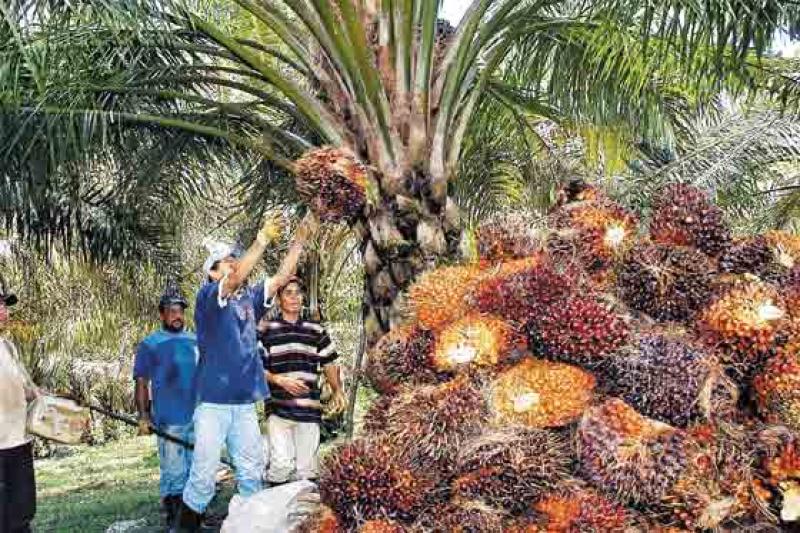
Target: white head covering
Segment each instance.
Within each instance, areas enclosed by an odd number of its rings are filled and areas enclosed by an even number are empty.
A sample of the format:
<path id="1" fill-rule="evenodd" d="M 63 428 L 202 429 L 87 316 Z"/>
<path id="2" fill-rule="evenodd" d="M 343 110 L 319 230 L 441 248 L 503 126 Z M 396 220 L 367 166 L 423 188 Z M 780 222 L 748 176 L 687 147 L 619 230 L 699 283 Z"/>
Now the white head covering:
<path id="1" fill-rule="evenodd" d="M 209 275 L 214 264 L 228 257 L 235 255 L 236 250 L 234 246 L 230 244 L 218 241 L 208 241 L 203 243 L 210 253 L 203 265 L 203 272 L 207 275 Z"/>

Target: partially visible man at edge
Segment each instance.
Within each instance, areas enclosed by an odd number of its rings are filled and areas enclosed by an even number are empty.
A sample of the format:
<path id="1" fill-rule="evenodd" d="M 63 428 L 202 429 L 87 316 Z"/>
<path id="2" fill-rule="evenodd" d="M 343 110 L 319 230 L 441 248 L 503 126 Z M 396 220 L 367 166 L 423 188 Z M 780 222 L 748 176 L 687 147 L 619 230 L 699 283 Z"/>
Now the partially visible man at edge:
<path id="1" fill-rule="evenodd" d="M 198 373 L 198 388 L 199 404 L 195 411 L 195 452 L 188 483 L 184 491 L 178 523 L 178 531 L 198 531 L 203 515 L 215 492 L 215 477 L 222 447 L 225 443 L 233 463 L 240 495 L 247 497 L 261 491 L 264 466 L 263 444 L 256 414 L 256 404 L 268 396 L 263 364 L 257 346 L 256 323 L 263 316 L 268 298 L 282 282 L 293 274 L 304 245 L 318 225 L 316 218 L 310 213 L 301 223 L 277 274 L 271 278 L 267 287 L 263 282 L 251 287 L 247 285 L 247 279 L 268 245 L 280 237 L 281 227 L 278 217 L 267 218 L 252 245 L 241 259 L 237 258 L 232 247 L 219 247 L 212 251 L 204 266 L 208 281 L 198 292 L 195 310 L 195 319 L 200 357 Z"/>
<path id="2" fill-rule="evenodd" d="M 15 347 L 12 342 L 0 335 L 0 530 L 4 533 L 27 533 L 31 531 L 30 525 L 36 513 L 36 490 L 33 463 L 33 442 L 26 433 L 27 411 L 27 404 L 38 395 L 38 391 L 20 361 Z M 17 297 L 6 290 L 4 281 L 0 278 L 0 333 L 9 320 L 9 307 L 17 304 Z"/>
<path id="3" fill-rule="evenodd" d="M 188 304 L 175 288 L 169 286 L 160 299 L 158 307 L 162 328 L 148 336 L 139 344 L 134 362 L 135 397 L 139 420 L 139 435 L 149 435 L 153 426 L 166 433 L 187 442 L 193 442 L 194 436 L 192 420 L 197 401 L 196 376 L 198 355 L 196 338 L 194 334 L 185 330 L 184 312 Z M 158 437 L 158 447 L 160 474 L 159 492 L 167 524 L 172 526 L 189 475 L 192 459 L 192 452 L 180 444 Z"/>

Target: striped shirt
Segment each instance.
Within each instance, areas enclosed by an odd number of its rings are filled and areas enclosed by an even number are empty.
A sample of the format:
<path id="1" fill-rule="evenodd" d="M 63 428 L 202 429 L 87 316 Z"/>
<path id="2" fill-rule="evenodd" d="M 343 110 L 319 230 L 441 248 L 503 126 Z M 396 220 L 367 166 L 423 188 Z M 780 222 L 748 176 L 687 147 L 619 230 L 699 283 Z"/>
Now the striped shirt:
<path id="1" fill-rule="evenodd" d="M 338 356 L 333 343 L 325 329 L 319 323 L 308 320 L 299 320 L 295 323 L 287 322 L 279 316 L 271 320 L 263 320 L 259 327 L 259 338 L 264 348 L 264 367 L 269 373 L 287 376 L 301 380 L 309 387 L 309 393 L 301 396 L 295 396 L 278 386 L 270 384 L 272 396 L 270 406 L 272 413 L 283 418 L 299 422 L 321 423 L 322 409 L 320 394 L 319 377 L 322 367 L 333 362 Z"/>

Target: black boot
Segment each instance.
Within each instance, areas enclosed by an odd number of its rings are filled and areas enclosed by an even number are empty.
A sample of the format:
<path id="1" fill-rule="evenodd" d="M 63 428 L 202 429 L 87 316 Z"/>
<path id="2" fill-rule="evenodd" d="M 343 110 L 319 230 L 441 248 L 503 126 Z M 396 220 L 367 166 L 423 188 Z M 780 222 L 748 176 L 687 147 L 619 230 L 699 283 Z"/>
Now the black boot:
<path id="1" fill-rule="evenodd" d="M 174 526 L 171 530 L 176 533 L 195 533 L 200 531 L 202 520 L 202 514 L 196 512 L 189 507 L 181 500 L 179 504 L 179 508 Z"/>
<path id="2" fill-rule="evenodd" d="M 180 510 L 182 499 L 181 495 L 172 495 L 164 497 L 165 519 L 166 524 L 170 528 L 174 525 Z"/>

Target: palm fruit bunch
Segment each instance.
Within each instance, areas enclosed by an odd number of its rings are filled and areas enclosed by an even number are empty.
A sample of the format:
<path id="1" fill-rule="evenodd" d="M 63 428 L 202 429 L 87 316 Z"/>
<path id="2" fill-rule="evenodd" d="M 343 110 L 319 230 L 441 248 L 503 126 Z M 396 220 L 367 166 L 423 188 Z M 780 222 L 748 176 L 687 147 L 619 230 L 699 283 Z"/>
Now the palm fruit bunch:
<path id="1" fill-rule="evenodd" d="M 384 394 L 394 394 L 402 384 L 409 384 L 413 385 L 435 383 L 441 381 L 443 377 L 436 373 L 431 364 L 431 357 L 434 340 L 433 334 L 428 330 L 415 326 L 401 326 L 382 336 L 369 353 L 365 372 L 371 383 L 376 390 Z"/>
<path id="2" fill-rule="evenodd" d="M 457 502 L 447 502 L 431 507 L 421 514 L 418 519 L 410 528 L 411 533 L 485 533 L 502 531 L 504 514 L 501 510 L 495 509 L 480 501 L 459 501 Z"/>
<path id="3" fill-rule="evenodd" d="M 783 424 L 795 431 L 800 431 L 800 342 L 791 342 L 780 349 L 777 354 L 769 359 L 762 370 L 754 379 L 754 387 L 759 411 L 768 422 Z"/>
<path id="4" fill-rule="evenodd" d="M 596 380 L 592 374 L 577 367 L 562 363 L 530 358 L 526 358 L 499 374 L 489 387 L 489 402 L 492 413 L 493 426 L 500 427 L 504 425 L 519 425 L 532 428 L 548 428 L 564 426 L 578 420 L 592 401 Z"/>
<path id="5" fill-rule="evenodd" d="M 462 375 L 452 381 L 437 385 L 425 385 L 399 393 L 392 403 L 386 416 L 385 434 L 395 443 L 403 449 L 404 457 L 408 458 L 413 464 L 429 470 L 435 468 L 444 471 L 451 467 L 459 447 L 463 442 L 480 432 L 488 417 L 488 413 L 485 400 L 481 392 L 467 377 Z"/>
<path id="6" fill-rule="evenodd" d="M 581 421 L 578 430 L 579 459 L 581 472 L 589 482 L 623 502 L 637 504 L 646 504 L 660 501 L 672 488 L 686 469 L 685 435 L 683 431 L 662 423 L 643 417 L 620 399 L 610 399 L 588 410 Z"/>
<path id="7" fill-rule="evenodd" d="M 580 178 L 576 178 L 564 184 L 558 188 L 556 195 L 556 201 L 554 205 L 554 210 L 566 205 L 577 202 L 585 202 L 602 201 L 608 199 L 603 191 L 596 186 L 590 184 Z"/>
<path id="8" fill-rule="evenodd" d="M 614 393 L 645 416 L 679 427 L 684 427 L 710 409 L 714 388 L 713 377 L 719 374 L 717 362 L 700 347 L 680 336 L 664 334 L 644 334 L 638 338 L 631 349 L 618 353 L 611 359 L 608 372 L 611 377 Z"/>
<path id="9" fill-rule="evenodd" d="M 397 448 L 390 439 L 382 438 L 356 440 L 341 447 L 337 451 L 326 456 L 321 469 L 319 488 L 322 502 L 331 508 L 346 525 L 352 525 L 358 516 L 364 520 L 389 518 L 404 521 L 413 520 L 422 508 L 426 494 L 433 488 L 434 483 L 428 475 L 411 467 L 397 452 Z"/>
<path id="10" fill-rule="evenodd" d="M 777 494 L 780 505 L 780 518 L 785 522 L 796 522 L 800 517 L 800 442 L 796 434 L 777 434 L 776 443 L 769 447 L 763 459 L 763 468 L 767 475 L 766 482 Z"/>
<path id="11" fill-rule="evenodd" d="M 350 153 L 339 148 L 324 147 L 307 151 L 294 165 L 296 190 L 305 203 L 317 214 L 321 221 L 331 222 L 350 221 L 359 216 L 362 212 L 366 203 L 367 169 Z"/>
<path id="12" fill-rule="evenodd" d="M 564 487 L 547 495 L 534 505 L 535 517 L 543 532 L 596 533 L 620 533 L 630 529 L 633 521 L 633 513 L 618 503 L 611 500 L 589 487 L 578 485 L 574 487 Z"/>
<path id="13" fill-rule="evenodd" d="M 690 530 L 710 530 L 751 517 L 758 515 L 760 509 L 766 507 L 770 494 L 754 481 L 757 456 L 755 440 L 747 427 L 728 424 L 699 424 L 687 430 L 686 451 L 688 459 L 686 470 L 667 496 L 660 503 L 670 514 L 666 521 L 679 523 Z"/>
<path id="14" fill-rule="evenodd" d="M 557 256 L 572 250 L 576 259 L 591 272 L 609 267 L 629 250 L 635 240 L 638 222 L 635 216 L 617 204 L 608 200 L 565 205 L 551 215 L 551 223 L 556 231 L 549 245 L 550 251 Z"/>
<path id="15" fill-rule="evenodd" d="M 432 359 L 432 364 L 438 372 L 455 372 L 462 369 L 493 369 L 505 360 L 511 353 L 512 348 L 524 343 L 508 323 L 496 317 L 475 314 L 471 314 L 460 319 L 445 328 L 438 337 Z"/>
<path id="16" fill-rule="evenodd" d="M 443 267 L 425 273 L 408 289 L 408 303 L 411 317 L 419 326 L 432 331 L 437 332 L 450 323 L 465 315 L 470 309 L 465 300 L 467 294 L 471 293 L 484 274 L 476 265 Z"/>
<path id="17" fill-rule="evenodd" d="M 530 322 L 531 345 L 535 349 L 540 347 L 542 354 L 548 357 L 592 368 L 604 362 L 608 357 L 626 344 L 630 334 L 625 320 L 611 309 L 609 305 L 603 304 L 593 297 L 575 296 L 551 307 L 544 313 Z"/>
<path id="18" fill-rule="evenodd" d="M 706 304 L 712 294 L 713 266 L 705 255 L 693 249 L 665 244 L 650 244 L 644 243 L 634 247 L 619 269 L 617 276 L 617 287 L 622 300 L 633 309 L 642 312 L 659 321 L 686 321 L 693 318 L 697 312 Z"/>
<path id="19" fill-rule="evenodd" d="M 706 193 L 694 186 L 686 184 L 670 184 L 663 189 L 654 204 L 649 229 L 652 239 L 657 242 L 674 245 L 692 247 L 712 256 L 720 253 L 731 241 L 730 231 L 724 220 L 724 215 L 721 209 L 713 204 Z"/>
<path id="20" fill-rule="evenodd" d="M 398 523 L 392 520 L 382 519 L 373 519 L 366 522 L 359 527 L 358 533 L 404 533 L 405 529 Z"/>
<path id="21" fill-rule="evenodd" d="M 564 437 L 546 430 L 516 427 L 512 426 L 482 434 L 464 445 L 460 451 L 455 470 L 456 474 L 451 484 L 451 493 L 457 500 L 480 500 L 494 507 L 514 513 L 520 513 L 543 494 L 551 490 L 567 477 L 571 463 L 568 445 Z"/>
<path id="22" fill-rule="evenodd" d="M 479 312 L 499 316 L 523 326 L 533 319 L 541 315 L 547 309 L 567 297 L 576 289 L 574 271 L 570 270 L 560 271 L 548 262 L 540 262 L 522 270 L 509 272 L 501 268 L 496 275 L 488 274 L 475 286 L 468 299 Z"/>
<path id="23" fill-rule="evenodd" d="M 541 248 L 541 238 L 531 217 L 521 213 L 515 212 L 513 213 L 502 213 L 491 216 L 479 224 L 476 231 L 478 254 L 482 264 L 487 265 L 499 262 L 525 258 L 535 255 Z"/>
<path id="24" fill-rule="evenodd" d="M 775 261 L 774 252 L 765 236 L 758 235 L 753 237 L 738 240 L 721 254 L 719 258 L 719 267 L 722 272 L 733 274 L 752 274 L 762 279 L 772 281 L 780 279 L 782 268 Z"/>
<path id="25" fill-rule="evenodd" d="M 784 303 L 775 288 L 759 281 L 746 280 L 735 282 L 721 291 L 715 300 L 706 308 L 698 319 L 698 326 L 706 341 L 722 350 L 732 363 L 743 363 L 750 365 L 758 362 L 767 351 L 775 345 L 777 333 L 785 326 L 786 309 Z"/>

